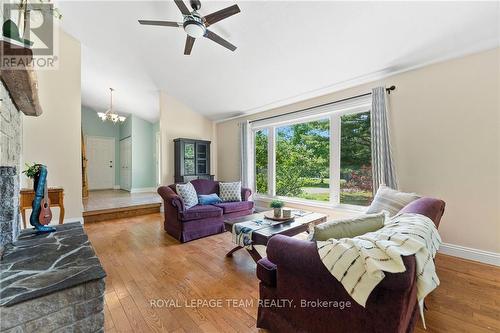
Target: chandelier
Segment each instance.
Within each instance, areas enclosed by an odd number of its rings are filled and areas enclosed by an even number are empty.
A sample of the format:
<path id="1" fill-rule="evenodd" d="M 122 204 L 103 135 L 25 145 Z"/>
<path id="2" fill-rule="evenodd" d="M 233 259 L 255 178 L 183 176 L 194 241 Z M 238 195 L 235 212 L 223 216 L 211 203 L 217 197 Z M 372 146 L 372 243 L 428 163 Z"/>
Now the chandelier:
<path id="1" fill-rule="evenodd" d="M 127 118 L 125 116 L 121 116 L 116 113 L 113 112 L 113 93 L 114 89 L 110 87 L 110 108 L 105 112 L 99 112 L 97 113 L 99 117 L 100 117 L 102 121 L 111 121 L 114 123 L 120 122 L 124 122 Z"/>

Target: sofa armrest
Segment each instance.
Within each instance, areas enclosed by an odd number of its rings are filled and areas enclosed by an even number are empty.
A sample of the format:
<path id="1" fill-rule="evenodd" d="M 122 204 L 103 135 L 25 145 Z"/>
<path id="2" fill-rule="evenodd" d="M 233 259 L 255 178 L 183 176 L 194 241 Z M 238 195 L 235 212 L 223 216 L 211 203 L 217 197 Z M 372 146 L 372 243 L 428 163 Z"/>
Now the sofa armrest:
<path id="1" fill-rule="evenodd" d="M 424 215 L 428 217 L 433 221 L 437 228 L 439 226 L 442 215 L 443 216 L 445 208 L 445 202 L 441 200 L 433 198 L 427 197 L 422 197 L 410 203 L 401 209 L 399 213 L 414 213 Z"/>
<path id="2" fill-rule="evenodd" d="M 241 192 L 242 201 L 249 201 L 250 195 L 251 197 L 252 192 L 250 188 L 246 188 L 242 187 Z"/>
<path id="3" fill-rule="evenodd" d="M 166 186 L 160 186 L 157 191 L 159 195 L 164 199 L 165 205 L 169 204 L 176 208 L 179 212 L 183 212 L 185 210 L 185 206 L 183 201 L 181 197 L 176 194 L 170 187 Z"/>
<path id="4" fill-rule="evenodd" d="M 258 279 L 268 286 L 271 287 L 275 287 L 276 285 L 276 265 L 268 260 L 267 258 L 263 258 L 257 262 L 257 267 L 256 272 Z"/>
<path id="5" fill-rule="evenodd" d="M 316 242 L 297 239 L 291 237 L 280 235 L 276 235 L 269 240 L 267 247 L 267 259 L 276 266 L 277 271 L 282 271 L 292 272 L 297 276 L 302 276 L 305 281 L 304 285 L 308 285 L 307 280 L 318 279 L 319 275 L 326 280 L 330 280 L 328 288 L 344 288 L 327 269 L 322 262 L 319 256 L 317 249 Z M 415 280 L 416 262 L 414 256 L 407 256 L 402 258 L 407 271 L 401 273 L 385 273 L 385 277 L 379 285 L 381 287 L 385 289 L 398 290 L 405 290 L 411 287 Z"/>

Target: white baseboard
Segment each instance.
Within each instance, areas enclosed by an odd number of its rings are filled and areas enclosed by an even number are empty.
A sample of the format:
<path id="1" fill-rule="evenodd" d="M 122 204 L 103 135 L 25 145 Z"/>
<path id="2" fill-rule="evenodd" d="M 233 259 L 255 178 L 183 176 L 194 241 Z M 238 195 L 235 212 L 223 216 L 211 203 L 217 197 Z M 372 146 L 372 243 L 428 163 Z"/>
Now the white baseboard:
<path id="1" fill-rule="evenodd" d="M 480 262 L 496 266 L 500 266 L 500 253 L 486 251 L 467 247 L 446 243 L 442 243 L 440 247 L 439 252 L 440 253 L 461 258 Z"/>
<path id="2" fill-rule="evenodd" d="M 134 188 L 130 189 L 130 193 L 139 193 L 152 192 L 156 192 L 157 188 L 155 187 L 150 187 L 148 188 Z"/>
<path id="3" fill-rule="evenodd" d="M 114 184 L 113 189 L 117 190 L 121 189 L 120 185 L 115 185 Z"/>

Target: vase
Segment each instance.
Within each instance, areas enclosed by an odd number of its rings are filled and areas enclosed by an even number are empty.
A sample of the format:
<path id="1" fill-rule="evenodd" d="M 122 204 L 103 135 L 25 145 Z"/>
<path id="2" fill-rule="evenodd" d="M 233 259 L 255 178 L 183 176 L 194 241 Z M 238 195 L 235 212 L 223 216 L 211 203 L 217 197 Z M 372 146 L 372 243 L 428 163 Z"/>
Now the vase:
<path id="1" fill-rule="evenodd" d="M 26 188 L 30 189 L 34 189 L 34 182 L 33 178 L 27 178 L 26 187 Z"/>
<path id="2" fill-rule="evenodd" d="M 278 218 L 282 216 L 281 215 L 282 209 L 280 208 L 274 208 L 274 217 Z"/>

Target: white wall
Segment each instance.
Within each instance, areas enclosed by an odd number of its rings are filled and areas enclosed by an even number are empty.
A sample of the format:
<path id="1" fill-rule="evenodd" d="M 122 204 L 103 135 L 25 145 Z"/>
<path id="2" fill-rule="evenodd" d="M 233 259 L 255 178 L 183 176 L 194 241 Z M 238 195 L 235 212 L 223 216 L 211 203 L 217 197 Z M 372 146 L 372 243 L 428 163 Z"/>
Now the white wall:
<path id="1" fill-rule="evenodd" d="M 224 122 L 217 124 L 219 166 L 218 170 L 220 179 L 239 179 L 239 166 L 238 123 L 244 119 L 254 119 L 297 110 L 368 92 L 375 86 L 383 85 L 387 87 L 394 84 L 398 88 L 390 96 L 392 139 L 399 182 L 401 189 L 443 199 L 447 205 L 440 229 L 444 242 L 487 251 L 500 252 L 500 104 L 499 100 L 500 50 L 495 49 L 409 71 L 381 80 L 250 116 Z"/>
<path id="2" fill-rule="evenodd" d="M 203 116 L 195 112 L 178 100 L 164 92 L 160 92 L 159 101 L 160 99 L 160 122 L 161 144 L 161 157 L 162 171 L 161 180 L 162 184 L 172 184 L 174 181 L 174 144 L 173 140 L 177 138 L 186 138 L 206 140 L 211 141 L 211 173 L 215 175 L 217 180 L 217 143 L 215 130 L 216 128 L 214 122 Z"/>
<path id="3" fill-rule="evenodd" d="M 80 42 L 61 30 L 60 35 L 60 41 L 59 70 L 52 70 L 38 71 L 39 100 L 44 113 L 38 117 L 23 117 L 23 147 L 22 158 L 23 162 L 38 162 L 48 166 L 48 186 L 60 186 L 64 187 L 65 220 L 80 220 L 82 216 L 81 159 L 81 61 Z M 52 223 L 57 223 L 59 211 L 55 207 L 53 210 L 54 216 Z M 23 188 L 27 185 L 26 178 L 22 176 Z"/>

